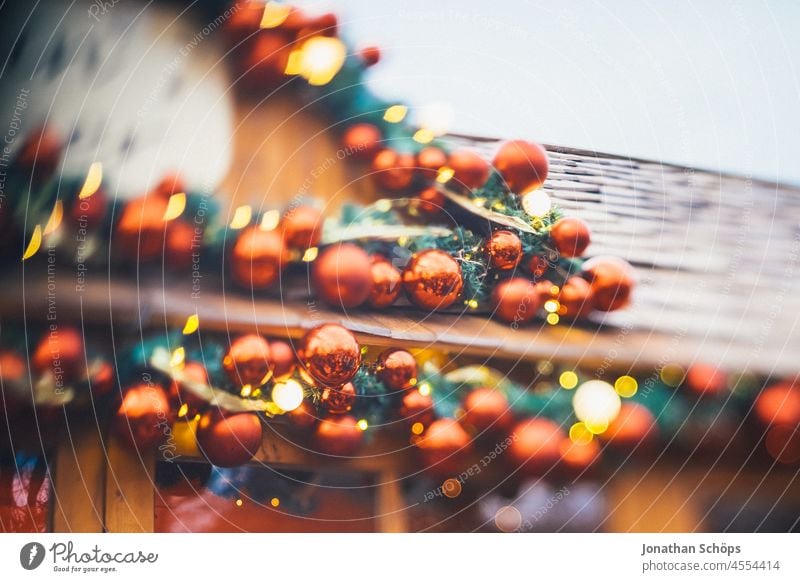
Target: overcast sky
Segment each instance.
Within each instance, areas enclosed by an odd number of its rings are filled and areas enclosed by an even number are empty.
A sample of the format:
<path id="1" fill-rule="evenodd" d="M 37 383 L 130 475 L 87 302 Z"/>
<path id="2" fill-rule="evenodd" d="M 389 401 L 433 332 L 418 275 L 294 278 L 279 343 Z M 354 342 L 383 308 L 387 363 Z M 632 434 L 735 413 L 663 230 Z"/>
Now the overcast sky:
<path id="1" fill-rule="evenodd" d="M 382 95 L 401 98 L 416 106 L 439 102 L 451 103 L 454 113 L 452 130 L 492 136 L 530 138 L 545 142 L 694 165 L 800 184 L 800 2 L 793 0 L 672 0 L 668 1 L 626 0 L 603 2 L 585 0 L 482 2 L 466 0 L 451 1 L 409 0 L 398 1 L 352 0 L 334 3 L 305 1 L 308 7 L 335 6 L 342 16 L 347 36 L 358 43 L 378 43 L 384 50 L 384 60 L 369 82 Z"/>

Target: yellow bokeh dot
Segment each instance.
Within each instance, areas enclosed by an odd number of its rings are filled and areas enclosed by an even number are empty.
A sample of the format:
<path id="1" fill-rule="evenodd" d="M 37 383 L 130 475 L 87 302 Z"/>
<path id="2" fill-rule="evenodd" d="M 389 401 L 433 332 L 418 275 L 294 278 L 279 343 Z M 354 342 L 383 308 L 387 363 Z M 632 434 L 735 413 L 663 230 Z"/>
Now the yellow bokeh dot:
<path id="1" fill-rule="evenodd" d="M 569 434 L 570 440 L 577 445 L 587 445 L 593 440 L 593 432 L 588 429 L 585 423 L 581 422 L 577 422 L 570 427 Z"/>
<path id="2" fill-rule="evenodd" d="M 275 497 L 271 499 L 270 503 L 273 507 L 277 507 L 280 505 L 280 501 L 279 498 Z"/>
<path id="3" fill-rule="evenodd" d="M 235 501 L 235 505 L 238 507 L 242 507 L 243 503 L 243 501 L 242 499 L 238 499 Z"/>
<path id="4" fill-rule="evenodd" d="M 680 366 L 676 364 L 668 364 L 663 366 L 660 372 L 661 381 L 665 384 L 672 387 L 677 387 L 682 383 L 685 373 L 684 369 Z"/>
<path id="5" fill-rule="evenodd" d="M 635 378 L 626 375 L 618 378 L 615 382 L 614 387 L 616 392 L 623 397 L 629 398 L 635 395 L 638 390 L 638 383 Z"/>
<path id="6" fill-rule="evenodd" d="M 594 422 L 596 423 L 588 422 L 584 423 L 587 430 L 593 434 L 598 435 L 604 433 L 608 428 L 608 422 Z"/>
<path id="7" fill-rule="evenodd" d="M 549 313 L 546 317 L 547 324 L 554 325 L 558 324 L 560 319 L 558 314 L 556 313 Z"/>
<path id="8" fill-rule="evenodd" d="M 563 389 L 573 389 L 577 386 L 578 382 L 578 377 L 576 373 L 572 371 L 565 371 L 560 375 L 559 379 L 559 383 Z"/>
<path id="9" fill-rule="evenodd" d="M 367 430 L 368 426 L 368 421 L 365 419 L 360 419 L 357 423 L 358 428 L 362 431 L 363 431 Z"/>
<path id="10" fill-rule="evenodd" d="M 424 426 L 423 423 L 419 422 L 415 422 L 411 427 L 411 431 L 413 434 L 418 435 L 422 434 L 424 430 Z"/>

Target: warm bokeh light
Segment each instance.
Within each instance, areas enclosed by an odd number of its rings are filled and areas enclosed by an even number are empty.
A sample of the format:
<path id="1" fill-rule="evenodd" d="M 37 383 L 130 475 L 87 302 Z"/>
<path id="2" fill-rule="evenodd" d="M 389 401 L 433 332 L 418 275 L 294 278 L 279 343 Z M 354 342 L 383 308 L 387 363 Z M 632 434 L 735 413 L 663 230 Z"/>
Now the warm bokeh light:
<path id="1" fill-rule="evenodd" d="M 250 223 L 252 216 L 252 208 L 248 205 L 243 205 L 236 208 L 232 219 L 230 223 L 230 229 L 242 229 Z"/>
<path id="2" fill-rule="evenodd" d="M 304 395 L 303 388 L 296 380 L 289 379 L 284 382 L 275 383 L 271 394 L 273 402 L 283 411 L 288 412 L 295 410 L 302 404 Z"/>
<path id="3" fill-rule="evenodd" d="M 280 211 L 276 210 L 269 210 L 263 214 L 261 220 L 259 224 L 259 229 L 266 231 L 270 231 L 276 229 L 280 222 Z"/>
<path id="4" fill-rule="evenodd" d="M 180 217 L 184 210 L 185 210 L 187 198 L 185 193 L 179 192 L 170 196 L 163 218 L 164 221 L 170 221 Z"/>
<path id="5" fill-rule="evenodd" d="M 44 229 L 43 235 L 48 235 L 56 231 L 60 225 L 63 217 L 63 202 L 59 198 L 55 203 L 52 211 Z"/>
<path id="6" fill-rule="evenodd" d="M 183 347 L 179 347 L 172 352 L 170 363 L 171 368 L 182 368 L 185 360 L 185 350 Z"/>
<path id="7" fill-rule="evenodd" d="M 188 317 L 186 321 L 182 331 L 183 335 L 189 335 L 193 333 L 199 329 L 199 315 L 193 314 Z"/>
<path id="8" fill-rule="evenodd" d="M 573 398 L 573 408 L 578 419 L 584 422 L 589 430 L 593 432 L 603 432 L 619 413 L 621 406 L 621 401 L 619 396 L 612 386 L 606 382 L 598 380 L 591 380 L 578 387 Z"/>
<path id="9" fill-rule="evenodd" d="M 89 198 L 97 192 L 102 182 L 103 174 L 103 170 L 102 163 L 98 162 L 94 162 L 90 166 L 85 180 L 79 193 L 78 198 L 83 199 Z"/>
<path id="10" fill-rule="evenodd" d="M 577 374 L 573 371 L 565 371 L 560 375 L 559 379 L 559 383 L 562 388 L 567 389 L 574 389 L 577 385 L 579 380 Z"/>
<path id="11" fill-rule="evenodd" d="M 579 422 L 571 425 L 569 432 L 569 437 L 572 442 L 579 445 L 585 445 L 592 441 L 594 437 L 593 432 L 589 430 L 583 422 Z"/>
<path id="12" fill-rule="evenodd" d="M 264 29 L 275 28 L 281 25 L 287 18 L 291 11 L 291 6 L 287 4 L 283 4 L 273 1 L 269 1 L 264 4 L 264 8 L 260 24 L 260 28 Z"/>
<path id="13" fill-rule="evenodd" d="M 32 234 L 31 239 L 22 257 L 23 261 L 28 259 L 35 255 L 38 251 L 41 245 L 42 239 L 42 230 L 40 225 L 36 225 Z"/>
<path id="14" fill-rule="evenodd" d="M 500 531 L 507 532 L 513 532 L 519 529 L 522 524 L 522 516 L 520 512 L 516 507 L 510 506 L 503 506 L 498 509 L 495 515 L 495 524 Z"/>
<path id="15" fill-rule="evenodd" d="M 299 66 L 299 74 L 305 78 L 311 85 L 320 86 L 329 83 L 342 67 L 346 57 L 346 48 L 343 42 L 338 38 L 321 36 L 313 36 L 302 45 Z"/>
<path id="16" fill-rule="evenodd" d="M 663 383 L 671 387 L 676 387 L 681 384 L 685 375 L 685 370 L 680 366 L 676 364 L 665 364 L 660 371 L 660 378 Z"/>
<path id="17" fill-rule="evenodd" d="M 618 378 L 615 382 L 614 387 L 616 392 L 622 397 L 629 398 L 635 395 L 638 390 L 638 383 L 635 378 L 626 375 Z"/>
<path id="18" fill-rule="evenodd" d="M 540 217 L 549 213 L 552 207 L 552 201 L 549 195 L 543 190 L 537 189 L 524 194 L 522 198 L 522 203 L 523 209 L 529 216 L 536 217 Z"/>
<path id="19" fill-rule="evenodd" d="M 448 478 L 442 485 L 442 490 L 445 496 L 449 498 L 455 498 L 459 496 L 462 492 L 462 488 L 461 484 L 458 480 L 453 478 Z"/>
<path id="20" fill-rule="evenodd" d="M 383 118 L 387 123 L 398 123 L 402 121 L 406 117 L 408 110 L 407 106 L 401 105 L 393 105 L 386 109 Z"/>
<path id="21" fill-rule="evenodd" d="M 358 420 L 357 424 L 358 428 L 362 431 L 366 431 L 368 429 L 369 425 L 367 420 L 362 418 L 362 419 Z"/>

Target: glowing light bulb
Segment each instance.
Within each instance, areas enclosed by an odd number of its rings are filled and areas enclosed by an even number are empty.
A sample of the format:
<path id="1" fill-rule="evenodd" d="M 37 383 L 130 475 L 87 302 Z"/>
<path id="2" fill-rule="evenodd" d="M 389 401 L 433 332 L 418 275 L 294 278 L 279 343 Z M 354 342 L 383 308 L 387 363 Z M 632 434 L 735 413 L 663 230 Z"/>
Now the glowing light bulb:
<path id="1" fill-rule="evenodd" d="M 365 419 L 360 419 L 357 423 L 358 428 L 362 431 L 363 431 L 367 430 L 368 426 L 368 421 Z"/>
<path id="2" fill-rule="evenodd" d="M 182 332 L 185 335 L 189 335 L 195 332 L 199 327 L 199 317 L 196 313 L 188 317 Z"/>
<path id="3" fill-rule="evenodd" d="M 96 193 L 100 186 L 102 181 L 103 173 L 102 163 L 99 162 L 95 162 L 90 165 L 86 178 L 79 194 L 78 198 L 82 200 L 90 197 Z"/>
<path id="4" fill-rule="evenodd" d="M 343 66 L 346 55 L 346 48 L 342 41 L 337 38 L 319 36 L 308 39 L 303 45 L 300 60 L 300 73 L 311 85 L 320 86 L 329 83 Z"/>
<path id="5" fill-rule="evenodd" d="M 302 403 L 304 394 L 302 386 L 295 380 L 289 379 L 284 382 L 276 383 L 272 390 L 272 401 L 285 412 L 289 412 L 298 408 Z"/>
<path id="6" fill-rule="evenodd" d="M 243 228 L 249 224 L 252 216 L 252 208 L 248 205 L 244 205 L 236 208 L 230 224 L 230 229 L 239 229 Z"/>
<path id="7" fill-rule="evenodd" d="M 529 216 L 536 217 L 545 216 L 551 209 L 552 203 L 550 196 L 542 190 L 533 190 L 522 196 L 522 205 L 524 210 Z"/>
<path id="8" fill-rule="evenodd" d="M 280 221 L 280 212 L 277 210 L 271 210 L 264 213 L 261 219 L 259 226 L 260 230 L 269 231 L 274 230 L 279 225 Z"/>
<path id="9" fill-rule="evenodd" d="M 180 193 L 176 193 L 170 196 L 163 218 L 164 221 L 170 221 L 179 217 L 183 212 L 186 206 L 186 194 L 181 192 Z"/>
<path id="10" fill-rule="evenodd" d="M 635 378 L 626 375 L 620 377 L 615 381 L 614 388 L 619 395 L 623 397 L 629 398 L 635 395 L 638 390 L 638 383 Z"/>
<path id="11" fill-rule="evenodd" d="M 611 385 L 606 382 L 598 380 L 593 380 L 584 383 L 577 389 L 573 399 L 573 408 L 578 419 L 583 422 L 592 433 L 604 432 L 610 422 L 616 418 L 621 408 L 621 401 L 620 397 Z"/>
<path id="12" fill-rule="evenodd" d="M 560 375 L 559 379 L 559 383 L 563 388 L 568 389 L 572 389 L 576 387 L 578 383 L 578 377 L 576 373 L 572 371 L 565 371 Z"/>
<path id="13" fill-rule="evenodd" d="M 385 112 L 383 118 L 386 121 L 390 123 L 399 123 L 406 117 L 408 110 L 407 106 L 402 105 L 391 105 Z"/>

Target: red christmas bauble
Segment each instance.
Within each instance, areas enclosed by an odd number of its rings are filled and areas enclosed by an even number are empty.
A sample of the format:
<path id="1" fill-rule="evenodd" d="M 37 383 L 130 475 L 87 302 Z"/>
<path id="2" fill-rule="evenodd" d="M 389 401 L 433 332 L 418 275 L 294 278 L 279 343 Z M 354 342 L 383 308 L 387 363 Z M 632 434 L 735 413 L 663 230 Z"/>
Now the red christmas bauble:
<path id="1" fill-rule="evenodd" d="M 504 280 L 497 284 L 492 294 L 492 298 L 496 316 L 507 323 L 522 323 L 533 320 L 542 304 L 541 294 L 538 285 L 525 278 L 518 277 Z"/>
<path id="2" fill-rule="evenodd" d="M 561 455 L 560 444 L 565 435 L 559 425 L 549 419 L 539 418 L 534 418 L 520 422 L 514 427 L 511 438 L 513 442 L 509 445 L 508 453 L 513 462 L 520 467 L 523 472 L 530 474 L 540 474 L 546 472 L 559 462 Z"/>
<path id="3" fill-rule="evenodd" d="M 561 457 L 561 461 L 565 467 L 574 471 L 583 471 L 599 460 L 601 452 L 601 448 L 596 438 L 586 443 L 575 443 L 565 436 L 562 440 L 559 446 Z"/>
<path id="4" fill-rule="evenodd" d="M 800 422 L 800 387 L 795 383 L 785 381 L 771 386 L 762 391 L 757 397 L 754 404 L 754 411 L 759 420 L 766 424 L 797 426 Z"/>
<path id="5" fill-rule="evenodd" d="M 575 276 L 569 278 L 560 289 L 557 298 L 560 304 L 559 315 L 568 319 L 575 319 L 587 314 L 593 309 L 593 293 L 590 284 L 585 280 L 580 277 Z"/>
<path id="6" fill-rule="evenodd" d="M 284 266 L 288 261 L 288 255 L 280 233 L 276 231 L 266 231 L 254 226 L 242 230 L 231 251 L 230 260 L 230 270 L 231 276 L 235 282 L 246 289 L 260 290 L 269 289 L 278 278 Z"/>
<path id="7" fill-rule="evenodd" d="M 323 219 L 322 214 L 318 209 L 305 205 L 301 205 L 288 209 L 282 217 L 281 228 L 285 246 L 293 249 L 304 250 L 316 246 L 320 243 Z"/>
<path id="8" fill-rule="evenodd" d="M 354 454 L 361 444 L 363 433 L 358 427 L 356 420 L 351 415 L 339 415 L 323 419 L 317 424 L 313 439 L 317 449 L 322 453 L 333 456 L 350 456 Z"/>
<path id="9" fill-rule="evenodd" d="M 414 357 L 410 352 L 400 349 L 391 349 L 383 351 L 378 357 L 376 368 L 377 375 L 387 388 L 394 390 L 403 390 L 409 388 L 415 384 L 418 370 L 417 364 Z"/>
<path id="10" fill-rule="evenodd" d="M 395 191 L 406 189 L 410 186 L 414 178 L 416 167 L 415 157 L 411 154 L 401 153 L 391 149 L 383 149 L 374 156 L 372 164 L 372 169 L 374 178 L 379 186 L 388 190 Z"/>
<path id="11" fill-rule="evenodd" d="M 35 169 L 34 182 L 40 182 L 44 181 L 54 174 L 61 162 L 63 141 L 60 135 L 52 125 L 43 125 L 33 130 L 22 145 L 16 157 L 15 162 L 28 171 Z"/>
<path id="12" fill-rule="evenodd" d="M 450 418 L 443 418 L 433 422 L 416 442 L 421 454 L 424 463 L 430 471 L 438 475 L 459 474 L 463 468 L 462 464 L 463 456 L 471 450 L 472 444 L 470 437 L 457 420 Z"/>
<path id="13" fill-rule="evenodd" d="M 169 395 L 171 401 L 174 407 L 179 409 L 183 404 L 187 404 L 187 412 L 182 416 L 191 418 L 201 411 L 208 407 L 209 402 L 199 396 L 192 390 L 185 387 L 177 380 L 173 380 L 170 386 Z M 205 368 L 201 362 L 193 361 L 185 363 L 182 373 L 188 380 L 202 384 L 208 384 L 208 376 Z"/>
<path id="14" fill-rule="evenodd" d="M 528 271 L 535 281 L 537 281 L 543 277 L 549 267 L 549 263 L 544 257 L 537 255 L 533 255 L 528 263 Z"/>
<path id="15" fill-rule="evenodd" d="M 323 324 L 307 332 L 303 340 L 302 355 L 302 363 L 305 369 L 315 381 L 324 386 L 340 386 L 351 381 L 357 372 L 361 362 L 360 346 L 351 332 L 337 324 Z"/>
<path id="16" fill-rule="evenodd" d="M 685 386 L 690 390 L 698 394 L 716 395 L 725 394 L 728 390 L 728 376 L 725 371 L 713 365 L 702 363 L 698 363 L 692 365 L 687 371 L 684 381 Z"/>
<path id="17" fill-rule="evenodd" d="M 339 387 L 325 387 L 320 397 L 320 405 L 330 414 L 344 414 L 350 411 L 356 399 L 356 390 L 352 383 L 349 382 Z"/>
<path id="18" fill-rule="evenodd" d="M 380 151 L 383 137 L 379 128 L 371 123 L 357 123 L 348 127 L 345 131 L 342 137 L 342 148 L 348 156 L 358 160 L 371 160 Z"/>
<path id="19" fill-rule="evenodd" d="M 269 341 L 270 353 L 270 358 L 273 368 L 273 377 L 276 379 L 282 379 L 291 375 L 296 368 L 297 356 L 292 345 L 287 342 L 278 340 Z"/>
<path id="20" fill-rule="evenodd" d="M 368 303 L 372 306 L 378 308 L 382 308 L 387 307 L 393 304 L 399 295 L 401 288 L 401 275 L 398 269 L 385 260 L 373 260 L 370 271 L 371 272 L 372 284 L 368 299 Z"/>
<path id="21" fill-rule="evenodd" d="M 420 191 L 416 199 L 416 205 L 419 211 L 429 216 L 434 216 L 440 213 L 444 208 L 446 200 L 444 194 L 439 191 L 436 187 L 432 186 Z"/>
<path id="22" fill-rule="evenodd" d="M 164 234 L 167 223 L 164 218 L 168 205 L 168 199 L 158 194 L 150 194 L 131 200 L 125 205 L 113 234 L 119 251 L 128 261 L 150 261 L 160 257 L 164 246 Z"/>
<path id="23" fill-rule="evenodd" d="M 581 257 L 591 242 L 591 235 L 589 227 L 587 223 L 581 219 L 576 217 L 564 217 L 555 222 L 551 227 L 550 236 L 553 243 L 561 256 L 569 258 L 577 257 Z"/>
<path id="24" fill-rule="evenodd" d="M 464 413 L 460 420 L 466 426 L 471 427 L 480 432 L 489 431 L 509 431 L 514 421 L 513 414 L 507 399 L 499 389 L 484 387 L 480 387 L 471 391 L 465 399 L 462 406 Z"/>
<path id="25" fill-rule="evenodd" d="M 270 346 L 266 340 L 260 336 L 253 334 L 248 334 L 238 338 L 231 343 L 229 351 L 223 358 L 222 364 L 225 371 L 237 387 L 246 385 L 259 386 L 271 378 L 272 370 Z"/>
<path id="26" fill-rule="evenodd" d="M 399 412 L 399 416 L 410 424 L 420 423 L 425 427 L 429 426 L 434 420 L 433 399 L 428 395 L 423 395 L 417 390 L 408 390 L 403 396 Z"/>
<path id="27" fill-rule="evenodd" d="M 484 185 L 489 177 L 490 169 L 488 162 L 478 154 L 470 150 L 458 150 L 450 154 L 448 161 L 448 165 L 454 172 L 453 178 L 448 182 L 454 184 L 459 187 L 472 190 L 480 187 Z"/>
<path id="28" fill-rule="evenodd" d="M 369 67 L 376 65 L 380 60 L 381 52 L 378 46 L 373 45 L 371 46 L 367 46 L 363 48 L 359 51 L 359 55 L 366 66 Z"/>
<path id="29" fill-rule="evenodd" d="M 281 29 L 267 29 L 258 31 L 254 37 L 243 46 L 244 54 L 240 61 L 237 61 L 239 75 L 246 88 L 256 90 L 265 90 L 275 88 L 286 80 L 285 71 L 295 38 L 293 34 Z"/>
<path id="30" fill-rule="evenodd" d="M 109 363 L 104 361 L 100 363 L 90 378 L 90 386 L 92 394 L 95 398 L 101 398 L 111 393 L 114 389 L 116 385 L 116 374 L 113 366 Z"/>
<path id="31" fill-rule="evenodd" d="M 167 199 L 174 194 L 179 193 L 185 193 L 187 189 L 186 183 L 181 173 L 174 171 L 165 174 L 156 186 L 153 193 Z"/>
<path id="32" fill-rule="evenodd" d="M 195 226 L 186 221 L 177 219 L 168 223 L 167 227 L 164 252 L 167 264 L 177 269 L 187 269 L 192 266 L 194 261 L 193 254 L 200 252 L 202 236 L 202 231 L 197 232 Z"/>
<path id="33" fill-rule="evenodd" d="M 430 310 L 445 309 L 450 306 L 459 298 L 463 285 L 462 272 L 458 262 L 445 252 L 437 249 L 428 249 L 415 254 L 406 267 L 403 273 L 403 283 L 410 300 L 419 307 Z"/>
<path id="34" fill-rule="evenodd" d="M 497 152 L 493 162 L 494 167 L 498 170 L 512 192 L 521 194 L 541 186 L 547 177 L 549 165 L 547 154 L 544 148 L 538 144 L 521 140 L 513 140 L 504 143 Z"/>
<path id="35" fill-rule="evenodd" d="M 634 402 L 624 402 L 617 417 L 610 423 L 606 431 L 599 436 L 614 445 L 629 447 L 635 446 L 655 438 L 658 431 L 655 418 L 648 408 L 641 404 Z"/>
<path id="36" fill-rule="evenodd" d="M 635 284 L 634 270 L 625 260 L 615 257 L 599 256 L 588 260 L 582 267 L 584 276 L 590 283 L 592 288 L 594 308 L 600 311 L 614 311 L 627 305 L 630 301 Z"/>
<path id="37" fill-rule="evenodd" d="M 76 328 L 64 326 L 47 331 L 40 340 L 33 354 L 31 361 L 33 368 L 41 374 L 48 372 L 53 374 L 57 382 L 69 383 L 85 376 L 85 369 L 84 344 L 82 335 Z"/>
<path id="38" fill-rule="evenodd" d="M 324 250 L 314 263 L 312 269 L 312 278 L 317 294 L 327 303 L 347 309 L 357 307 L 366 301 L 372 289 L 372 265 L 368 254 L 361 248 L 351 243 L 340 243 Z"/>
<path id="39" fill-rule="evenodd" d="M 126 441 L 139 448 L 152 448 L 165 440 L 172 421 L 172 415 L 166 391 L 160 385 L 151 383 L 141 383 L 129 387 L 124 391 L 121 403 L 116 413 L 115 426 L 117 433 Z"/>
<path id="40" fill-rule="evenodd" d="M 486 247 L 488 252 L 491 266 L 498 270 L 505 271 L 512 270 L 517 267 L 522 257 L 522 245 L 518 236 L 510 231 L 503 230 L 493 232 L 487 243 Z"/>
<path id="41" fill-rule="evenodd" d="M 315 424 L 318 419 L 318 415 L 314 406 L 306 400 L 303 400 L 300 406 L 293 410 L 283 415 L 292 427 L 302 430 L 310 429 Z"/>
<path id="42" fill-rule="evenodd" d="M 259 416 L 253 412 L 232 413 L 224 412 L 219 409 L 212 409 L 205 413 L 199 420 L 196 433 L 197 443 L 200 450 L 210 463 L 219 467 L 233 467 L 241 465 L 250 461 L 260 448 L 262 440 L 262 425 Z"/>
<path id="43" fill-rule="evenodd" d="M 243 41 L 259 30 L 260 25 L 264 12 L 264 5 L 262 2 L 250 1 L 240 1 L 236 3 L 236 10 L 231 11 L 230 15 L 224 24 L 225 35 L 230 45 L 235 45 Z"/>
<path id="44" fill-rule="evenodd" d="M 441 167 L 446 166 L 448 161 L 447 154 L 441 148 L 434 146 L 426 146 L 417 153 L 417 165 L 420 173 L 424 176 L 431 179 L 436 178 Z"/>

